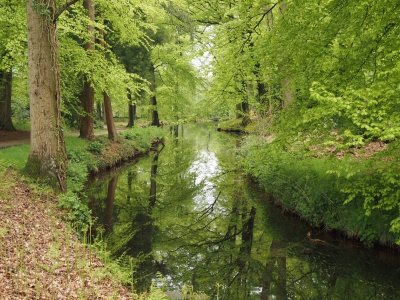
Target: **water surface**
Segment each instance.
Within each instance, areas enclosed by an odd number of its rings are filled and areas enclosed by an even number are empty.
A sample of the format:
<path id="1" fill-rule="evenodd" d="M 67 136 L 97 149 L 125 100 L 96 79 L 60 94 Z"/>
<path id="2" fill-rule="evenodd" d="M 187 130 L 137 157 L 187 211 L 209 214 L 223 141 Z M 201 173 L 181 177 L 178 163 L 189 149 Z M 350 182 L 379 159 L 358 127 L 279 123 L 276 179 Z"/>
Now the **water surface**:
<path id="1" fill-rule="evenodd" d="M 135 284 L 139 291 L 147 290 L 158 271 L 165 280 L 164 284 L 168 290 L 181 293 L 188 289 L 204 293 L 213 299 L 400 299 L 399 282 L 400 260 L 396 253 L 366 249 L 357 244 L 344 241 L 339 237 L 311 228 L 293 216 L 283 214 L 280 209 L 270 204 L 266 196 L 253 183 L 246 179 L 237 167 L 238 158 L 235 151 L 240 143 L 240 137 L 219 132 L 211 125 L 186 125 L 179 128 L 179 137 L 169 136 L 165 147 L 160 151 L 94 179 L 87 191 L 87 200 L 99 225 L 103 228 L 109 250 L 117 257 L 124 255 L 135 258 L 134 274 Z M 319 239 L 327 243 L 312 241 L 306 236 L 310 231 L 313 239 Z"/>

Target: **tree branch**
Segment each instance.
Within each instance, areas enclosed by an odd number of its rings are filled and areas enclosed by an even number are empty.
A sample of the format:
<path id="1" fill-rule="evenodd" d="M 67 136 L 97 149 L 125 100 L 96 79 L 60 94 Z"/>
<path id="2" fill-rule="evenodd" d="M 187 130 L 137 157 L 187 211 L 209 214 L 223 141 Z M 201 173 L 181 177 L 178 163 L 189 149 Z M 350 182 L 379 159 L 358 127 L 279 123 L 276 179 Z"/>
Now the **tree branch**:
<path id="1" fill-rule="evenodd" d="M 63 6 L 59 8 L 57 12 L 55 14 L 53 18 L 53 23 L 57 23 L 56 22 L 61 14 L 69 7 L 75 3 L 79 1 L 80 0 L 71 0 L 67 2 L 66 2 Z"/>

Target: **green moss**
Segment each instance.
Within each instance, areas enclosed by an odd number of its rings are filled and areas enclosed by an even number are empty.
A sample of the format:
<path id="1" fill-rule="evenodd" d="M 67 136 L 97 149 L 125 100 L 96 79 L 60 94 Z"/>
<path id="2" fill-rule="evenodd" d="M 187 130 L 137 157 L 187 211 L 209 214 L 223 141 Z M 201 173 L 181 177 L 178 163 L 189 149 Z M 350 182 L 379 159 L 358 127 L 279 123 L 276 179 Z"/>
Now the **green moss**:
<path id="1" fill-rule="evenodd" d="M 252 133 L 254 132 L 255 128 L 255 122 L 248 117 L 246 117 L 242 118 L 234 119 L 219 123 L 218 126 L 218 130 L 231 132 Z"/>

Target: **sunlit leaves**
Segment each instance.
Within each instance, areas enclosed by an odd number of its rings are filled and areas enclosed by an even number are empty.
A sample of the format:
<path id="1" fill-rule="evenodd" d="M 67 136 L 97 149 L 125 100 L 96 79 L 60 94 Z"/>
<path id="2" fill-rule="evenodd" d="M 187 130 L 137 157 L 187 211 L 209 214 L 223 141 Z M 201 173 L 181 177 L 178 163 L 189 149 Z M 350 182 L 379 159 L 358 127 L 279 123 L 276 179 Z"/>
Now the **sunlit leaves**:
<path id="1" fill-rule="evenodd" d="M 25 2 L 21 1 L 9 1 L 6 3 L 1 3 L 0 8 L 0 69 L 4 70 L 8 70 L 17 66 L 25 62 L 27 58 L 26 29 L 26 13 Z"/>

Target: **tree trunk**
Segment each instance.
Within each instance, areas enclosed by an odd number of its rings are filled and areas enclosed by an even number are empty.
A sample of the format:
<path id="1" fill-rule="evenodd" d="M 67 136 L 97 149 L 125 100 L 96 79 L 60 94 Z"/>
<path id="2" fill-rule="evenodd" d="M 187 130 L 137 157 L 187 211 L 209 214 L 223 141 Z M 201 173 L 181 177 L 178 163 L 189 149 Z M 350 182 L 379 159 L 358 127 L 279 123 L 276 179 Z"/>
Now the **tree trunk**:
<path id="1" fill-rule="evenodd" d="M 103 92 L 104 104 L 104 112 L 106 120 L 108 135 L 108 139 L 113 140 L 111 141 L 116 141 L 118 136 L 113 118 L 112 108 L 111 104 L 111 100 L 107 92 Z"/>
<path id="2" fill-rule="evenodd" d="M 128 109 L 129 115 L 129 119 L 127 127 L 130 128 L 134 127 L 134 121 L 136 117 L 136 104 L 129 104 Z"/>
<path id="3" fill-rule="evenodd" d="M 40 5 L 46 7 L 49 13 L 56 12 L 56 2 L 52 0 L 47 5 L 45 0 L 29 0 L 27 4 L 28 54 L 28 73 L 30 108 L 31 132 L 30 154 L 26 166 L 27 172 L 33 176 L 40 177 L 54 187 L 59 187 L 62 191 L 66 191 L 66 169 L 67 165 L 66 150 L 61 125 L 61 99 L 59 81 L 58 48 L 58 44 L 55 21 L 55 15 L 39 15 L 37 7 Z"/>
<path id="4" fill-rule="evenodd" d="M 293 101 L 294 97 L 294 93 L 293 89 L 291 85 L 291 79 L 287 77 L 282 82 L 282 87 L 283 99 L 281 105 L 282 109 L 286 108 L 289 103 Z"/>
<path id="5" fill-rule="evenodd" d="M 0 71 L 0 130 L 11 131 L 15 131 L 12 121 L 11 114 L 11 101 L 12 79 L 12 70 L 8 71 Z"/>
<path id="6" fill-rule="evenodd" d="M 152 94 L 150 98 L 151 116 L 152 117 L 151 124 L 149 125 L 160 127 L 159 114 L 158 116 L 157 106 L 157 102 L 155 93 L 156 89 L 156 79 L 155 70 L 153 66 L 151 66 L 150 73 L 151 73 L 150 88 Z"/>
<path id="7" fill-rule="evenodd" d="M 129 118 L 127 126 L 128 128 L 132 128 L 134 126 L 134 122 L 136 115 L 136 104 L 131 101 L 131 94 L 132 93 L 128 92 L 128 97 L 129 101 L 128 108 Z"/>
<path id="8" fill-rule="evenodd" d="M 108 234 L 111 232 L 113 225 L 113 219 L 112 221 L 113 212 L 115 197 L 115 193 L 118 181 L 118 175 L 116 175 L 110 180 L 108 184 L 107 199 L 105 217 L 105 222 L 104 226 L 105 230 L 105 233 Z"/>
<path id="9" fill-rule="evenodd" d="M 89 140 L 94 140 L 94 90 L 90 82 L 85 79 L 83 90 L 80 96 L 82 111 L 83 109 L 83 114 L 80 118 L 80 137 Z"/>
<path id="10" fill-rule="evenodd" d="M 158 163 L 158 153 L 154 156 L 153 161 L 151 168 L 151 175 L 150 180 L 151 184 L 150 189 L 149 206 L 151 210 L 154 206 L 156 202 L 157 198 L 157 184 L 156 180 Z"/>
<path id="11" fill-rule="evenodd" d="M 86 74 L 84 83 L 83 90 L 80 97 L 83 114 L 80 119 L 80 137 L 89 140 L 94 140 L 94 89 L 91 83 L 88 75 Z M 87 27 L 90 36 L 90 40 L 85 44 L 85 49 L 90 56 L 90 52 L 94 50 L 95 38 L 95 29 L 93 24 L 92 24 L 95 20 L 95 5 L 93 0 L 84 0 L 83 4 L 87 12 L 89 19 L 91 22 Z"/>
<path id="12" fill-rule="evenodd" d="M 115 122 L 114 124 L 112 109 L 111 100 L 107 92 L 103 90 L 104 108 L 104 114 L 106 121 L 108 134 L 108 138 L 113 141 L 116 141 L 118 136 L 117 137 L 117 132 L 115 126 Z M 105 49 L 106 47 L 104 39 L 104 32 L 101 28 L 99 31 L 100 39 L 100 45 Z"/>
<path id="13" fill-rule="evenodd" d="M 97 105 L 97 116 L 98 120 L 102 121 L 102 106 L 101 102 L 98 102 Z"/>

